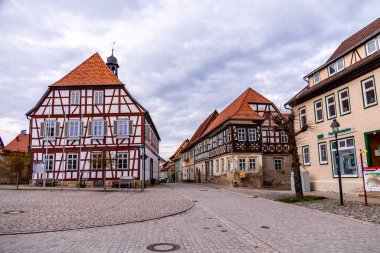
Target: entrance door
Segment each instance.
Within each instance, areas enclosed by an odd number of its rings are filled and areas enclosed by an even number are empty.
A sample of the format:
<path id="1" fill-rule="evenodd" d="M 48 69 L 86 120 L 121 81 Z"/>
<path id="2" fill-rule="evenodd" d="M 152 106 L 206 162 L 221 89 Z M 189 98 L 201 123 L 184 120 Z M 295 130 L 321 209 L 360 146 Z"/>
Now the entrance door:
<path id="1" fill-rule="evenodd" d="M 370 148 L 369 152 L 371 157 L 372 163 L 370 166 L 380 166 L 380 132 L 375 133 L 377 134 L 370 134 L 368 135 L 369 139 Z"/>

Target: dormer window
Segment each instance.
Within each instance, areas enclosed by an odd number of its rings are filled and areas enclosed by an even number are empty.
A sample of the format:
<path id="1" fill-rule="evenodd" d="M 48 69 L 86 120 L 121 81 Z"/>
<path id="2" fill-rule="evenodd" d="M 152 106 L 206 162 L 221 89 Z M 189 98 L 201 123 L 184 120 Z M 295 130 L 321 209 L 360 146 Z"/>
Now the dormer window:
<path id="1" fill-rule="evenodd" d="M 366 50 L 367 56 L 372 54 L 378 50 L 379 46 L 379 42 L 380 36 L 378 37 L 373 39 L 366 43 Z"/>
<path id="2" fill-rule="evenodd" d="M 320 82 L 320 72 L 317 72 L 313 77 L 314 81 L 314 85 Z"/>
<path id="3" fill-rule="evenodd" d="M 344 59 L 342 58 L 338 60 L 337 61 L 330 65 L 329 66 L 328 68 L 329 76 L 333 75 L 340 71 L 344 69 Z"/>

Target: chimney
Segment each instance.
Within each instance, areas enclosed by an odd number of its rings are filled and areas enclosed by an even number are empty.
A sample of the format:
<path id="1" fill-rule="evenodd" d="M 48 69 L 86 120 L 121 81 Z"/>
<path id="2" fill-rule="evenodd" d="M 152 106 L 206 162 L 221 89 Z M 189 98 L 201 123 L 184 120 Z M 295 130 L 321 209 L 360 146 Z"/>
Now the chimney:
<path id="1" fill-rule="evenodd" d="M 25 136 L 26 134 L 26 130 L 22 130 L 21 132 L 21 136 Z"/>

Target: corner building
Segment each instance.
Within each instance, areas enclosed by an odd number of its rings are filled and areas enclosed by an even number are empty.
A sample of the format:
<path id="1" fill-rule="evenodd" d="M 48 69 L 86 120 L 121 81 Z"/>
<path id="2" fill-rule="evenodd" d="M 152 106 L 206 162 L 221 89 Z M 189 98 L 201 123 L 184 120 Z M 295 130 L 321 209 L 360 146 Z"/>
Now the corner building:
<path id="1" fill-rule="evenodd" d="M 334 118 L 340 123 L 340 129 L 338 133 L 339 164 L 341 169 L 343 189 L 344 192 L 359 192 L 363 190 L 360 165 L 360 150 L 367 150 L 367 154 L 363 154 L 364 167 L 380 166 L 380 107 L 378 101 L 379 97 L 380 63 L 380 20 L 379 18 L 342 42 L 325 63 L 304 77 L 308 84 L 297 95 L 287 102 L 298 116 L 295 123 L 296 130 L 298 130 L 305 124 L 309 125 L 309 130 L 299 135 L 297 143 L 301 162 L 302 161 L 304 170 L 309 172 L 312 190 L 339 192 L 338 183 L 338 165 L 336 157 L 336 146 L 335 137 L 330 126 Z"/>
<path id="2" fill-rule="evenodd" d="M 35 106 L 26 114 L 30 121 L 30 132 L 29 145 L 34 164 L 45 163 L 47 181 L 55 182 L 63 180 L 65 184 L 74 185 L 80 180 L 89 186 L 102 185 L 104 179 L 108 185 L 122 176 L 132 176 L 141 182 L 143 173 L 143 162 L 145 162 L 145 181 L 150 182 L 158 181 L 159 147 L 160 138 L 148 111 L 132 97 L 124 85 L 118 78 L 118 60 L 112 55 L 107 58 L 107 64 L 103 61 L 99 54 L 97 52 L 61 79 L 49 86 L 45 93 Z M 31 180 L 40 180 L 44 177 L 43 173 L 38 173 L 32 169 Z"/>

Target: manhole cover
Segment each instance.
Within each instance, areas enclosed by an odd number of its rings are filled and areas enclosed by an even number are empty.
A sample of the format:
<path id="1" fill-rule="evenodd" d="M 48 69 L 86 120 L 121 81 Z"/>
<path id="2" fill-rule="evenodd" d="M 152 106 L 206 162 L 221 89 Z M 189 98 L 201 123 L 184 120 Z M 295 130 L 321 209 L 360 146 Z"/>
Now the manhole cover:
<path id="1" fill-rule="evenodd" d="M 217 227 L 222 227 L 222 225 L 217 225 Z"/>
<path id="2" fill-rule="evenodd" d="M 211 229 L 209 227 L 205 227 L 202 229 Z"/>
<path id="3" fill-rule="evenodd" d="M 23 211 L 13 210 L 15 211 L 9 211 L 3 213 L 5 214 L 17 214 L 24 213 L 24 211 Z"/>
<path id="4" fill-rule="evenodd" d="M 193 200 L 193 202 L 198 202 L 198 200 Z"/>
<path id="5" fill-rule="evenodd" d="M 200 191 L 209 191 L 207 190 L 201 189 Z"/>
<path id="6" fill-rule="evenodd" d="M 267 226 L 261 226 L 261 228 L 265 229 L 269 229 L 269 227 Z"/>
<path id="7" fill-rule="evenodd" d="M 259 198 L 256 196 L 251 196 L 251 198 Z"/>
<path id="8" fill-rule="evenodd" d="M 221 232 L 227 232 L 227 230 L 221 230 Z"/>
<path id="9" fill-rule="evenodd" d="M 154 243 L 156 244 L 152 244 L 147 247 L 147 250 L 155 252 L 168 252 L 175 251 L 180 249 L 180 246 L 176 244 L 170 243 Z"/>

